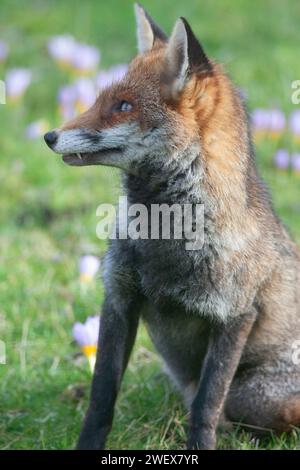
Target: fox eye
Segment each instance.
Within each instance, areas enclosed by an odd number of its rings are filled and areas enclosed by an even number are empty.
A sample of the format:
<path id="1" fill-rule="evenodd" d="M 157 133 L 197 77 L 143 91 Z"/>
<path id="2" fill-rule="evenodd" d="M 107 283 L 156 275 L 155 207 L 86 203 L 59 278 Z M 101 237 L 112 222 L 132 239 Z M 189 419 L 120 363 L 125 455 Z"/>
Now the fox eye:
<path id="1" fill-rule="evenodd" d="M 133 105 L 125 100 L 121 100 L 123 101 L 118 102 L 115 107 L 114 106 L 115 111 L 126 112 L 128 112 L 132 110 Z"/>

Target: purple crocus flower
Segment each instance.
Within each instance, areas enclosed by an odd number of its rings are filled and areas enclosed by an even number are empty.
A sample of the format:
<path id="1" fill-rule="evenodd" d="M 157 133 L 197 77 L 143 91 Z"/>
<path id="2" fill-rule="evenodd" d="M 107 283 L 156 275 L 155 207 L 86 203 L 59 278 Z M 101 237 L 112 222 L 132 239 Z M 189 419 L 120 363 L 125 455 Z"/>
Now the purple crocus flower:
<path id="1" fill-rule="evenodd" d="M 126 64 L 118 64 L 113 66 L 109 69 L 109 70 L 111 74 L 113 81 L 118 81 L 122 79 L 127 72 L 128 70 L 128 65 Z"/>
<path id="2" fill-rule="evenodd" d="M 58 93 L 58 101 L 60 105 L 69 105 L 73 103 L 74 103 L 76 96 L 75 90 L 73 85 L 67 85 L 60 88 L 60 89 Z"/>
<path id="3" fill-rule="evenodd" d="M 32 76 L 30 71 L 26 69 L 20 68 L 16 68 L 8 71 L 5 78 L 7 97 L 14 101 L 18 100 L 24 93 L 31 81 Z"/>
<path id="4" fill-rule="evenodd" d="M 76 42 L 74 38 L 70 35 L 58 35 L 60 36 L 55 36 L 49 39 L 48 44 L 48 51 L 51 57 L 61 65 L 71 65 L 74 57 L 76 46 Z"/>
<path id="5" fill-rule="evenodd" d="M 127 72 L 128 68 L 128 64 L 119 64 L 114 66 L 107 70 L 100 71 L 97 76 L 96 81 L 97 86 L 100 90 L 101 89 L 105 88 L 113 83 L 121 80 Z"/>
<path id="6" fill-rule="evenodd" d="M 59 90 L 58 97 L 58 101 L 61 113 L 65 119 L 69 119 L 73 117 L 78 113 L 84 112 L 87 109 L 95 102 L 96 96 L 96 89 L 95 85 L 93 81 L 87 78 L 80 78 L 70 85 L 66 85 Z"/>
<path id="7" fill-rule="evenodd" d="M 97 345 L 98 337 L 99 334 L 100 318 L 98 315 L 93 317 L 88 317 L 85 323 L 76 322 L 73 327 L 73 337 L 81 347 L 88 346 Z"/>
<path id="8" fill-rule="evenodd" d="M 62 115 L 65 120 L 73 118 L 76 114 L 75 107 L 76 95 L 76 91 L 74 87 L 74 85 L 66 85 L 59 89 L 57 100 L 58 98 L 59 107 Z"/>
<path id="9" fill-rule="evenodd" d="M 288 168 L 290 163 L 290 157 L 288 151 L 284 149 L 278 149 L 275 154 L 273 159 L 274 165 L 275 167 L 279 169 L 284 170 Z"/>
<path id="10" fill-rule="evenodd" d="M 296 110 L 292 112 L 290 116 L 289 123 L 290 129 L 292 133 L 296 138 L 300 138 L 300 110 Z"/>
<path id="11" fill-rule="evenodd" d="M 76 70 L 82 73 L 88 73 L 96 69 L 100 59 L 100 51 L 96 47 L 84 44 L 77 43 L 73 53 L 72 64 Z"/>
<path id="12" fill-rule="evenodd" d="M 93 372 L 95 364 L 97 347 L 98 338 L 99 334 L 100 322 L 100 317 L 89 317 L 84 324 L 77 322 L 73 327 L 73 336 L 74 338 L 80 346 L 83 352 L 86 356 L 89 362 L 91 372 Z"/>
<path id="13" fill-rule="evenodd" d="M 96 80 L 97 87 L 100 89 L 103 89 L 110 85 L 112 81 L 110 73 L 107 71 L 102 71 L 98 73 Z"/>
<path id="14" fill-rule="evenodd" d="M 251 120 L 252 126 L 255 132 L 260 132 L 258 133 L 264 132 L 269 128 L 270 120 L 270 114 L 268 110 L 257 108 L 256 110 L 255 108 L 251 114 Z"/>
<path id="15" fill-rule="evenodd" d="M 269 113 L 269 129 L 271 133 L 276 135 L 280 134 L 284 131 L 286 124 L 286 118 L 284 113 L 279 109 L 271 109 Z"/>
<path id="16" fill-rule="evenodd" d="M 292 155 L 291 160 L 292 167 L 295 172 L 300 174 L 300 153 L 296 153 Z"/>
<path id="17" fill-rule="evenodd" d="M 89 108 L 96 100 L 96 89 L 95 85 L 93 81 L 87 78 L 82 78 L 77 80 L 74 84 L 74 88 L 76 105 L 76 109 L 80 112 L 82 112 Z"/>
<path id="18" fill-rule="evenodd" d="M 79 263 L 80 280 L 83 282 L 90 282 L 94 277 L 99 269 L 100 265 L 100 261 L 99 258 L 93 255 L 85 255 L 80 258 Z"/>
<path id="19" fill-rule="evenodd" d="M 4 41 L 0 41 L 0 62 L 3 62 L 6 58 L 8 54 L 9 50 L 8 46 Z"/>
<path id="20" fill-rule="evenodd" d="M 25 131 L 25 135 L 27 139 L 32 140 L 36 139 L 40 137 L 45 134 L 48 128 L 49 130 L 49 125 L 46 120 L 40 119 L 40 120 L 33 122 L 26 127 Z"/>

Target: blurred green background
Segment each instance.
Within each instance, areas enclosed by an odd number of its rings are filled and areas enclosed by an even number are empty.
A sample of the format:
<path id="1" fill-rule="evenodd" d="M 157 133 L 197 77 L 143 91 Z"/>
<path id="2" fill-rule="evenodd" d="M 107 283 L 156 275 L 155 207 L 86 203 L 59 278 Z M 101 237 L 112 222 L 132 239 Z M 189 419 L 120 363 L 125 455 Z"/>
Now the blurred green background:
<path id="1" fill-rule="evenodd" d="M 70 168 L 46 148 L 42 138 L 30 141 L 25 138 L 25 128 L 32 120 L 47 119 L 50 128 L 60 125 L 62 120 L 57 108 L 57 90 L 71 80 L 69 74 L 59 69 L 48 55 L 47 42 L 51 36 L 69 33 L 79 40 L 99 47 L 102 55 L 100 69 L 119 63 L 127 63 L 136 53 L 135 26 L 132 1 L 0 0 L 0 39 L 9 44 L 10 52 L 6 61 L 0 65 L 0 79 L 4 79 L 7 70 L 14 67 L 31 68 L 33 80 L 22 100 L 17 104 L 0 105 L 0 337 L 7 345 L 7 365 L 0 365 L 0 449 L 66 449 L 74 446 L 87 403 L 90 375 L 85 359 L 78 355 L 79 349 L 72 339 L 72 324 L 98 313 L 103 294 L 101 281 L 97 280 L 85 289 L 80 288 L 77 264 L 81 254 L 90 253 L 102 256 L 106 243 L 97 239 L 95 231 L 98 221 L 95 212 L 99 203 L 116 201 L 119 189 L 119 171 L 102 167 Z M 300 9 L 298 0 L 212 0 L 208 2 L 197 0 L 146 0 L 142 3 L 166 31 L 170 32 L 178 16 L 186 16 L 209 55 L 222 63 L 235 82 L 246 94 L 249 108 L 262 107 L 280 107 L 287 115 L 296 108 L 291 102 L 291 82 L 300 78 Z M 180 449 L 185 444 L 186 414 L 179 398 L 161 372 L 161 364 L 152 347 L 142 327 L 118 402 L 113 429 L 107 446 L 114 449 Z M 299 150 L 286 132 L 279 141 L 263 139 L 256 145 L 258 166 L 270 186 L 276 208 L 296 240 L 300 243 L 300 177 L 290 171 L 280 172 L 272 167 L 272 156 L 279 146 L 294 152 Z M 219 447 L 243 449 L 270 448 L 298 448 L 300 441 L 296 431 L 290 436 L 272 437 L 258 440 L 237 429 L 233 433 L 219 436 Z"/>

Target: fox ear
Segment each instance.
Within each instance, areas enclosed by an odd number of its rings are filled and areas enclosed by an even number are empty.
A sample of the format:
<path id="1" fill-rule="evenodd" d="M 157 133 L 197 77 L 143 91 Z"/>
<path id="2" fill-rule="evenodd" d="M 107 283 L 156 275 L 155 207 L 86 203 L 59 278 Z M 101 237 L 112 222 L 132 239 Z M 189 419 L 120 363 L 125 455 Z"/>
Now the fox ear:
<path id="1" fill-rule="evenodd" d="M 183 88 L 190 75 L 193 73 L 205 73 L 210 74 L 212 70 L 212 66 L 210 62 L 188 23 L 183 17 L 177 20 L 175 25 L 167 47 L 166 54 L 168 81 L 173 87 L 173 96 L 180 92 Z"/>
<path id="2" fill-rule="evenodd" d="M 135 2 L 134 9 L 135 7 L 135 12 L 137 27 L 137 33 L 138 49 L 140 53 L 144 53 L 150 51 L 154 45 L 156 41 L 167 42 L 167 37 L 164 32 L 160 29 L 141 5 Z"/>

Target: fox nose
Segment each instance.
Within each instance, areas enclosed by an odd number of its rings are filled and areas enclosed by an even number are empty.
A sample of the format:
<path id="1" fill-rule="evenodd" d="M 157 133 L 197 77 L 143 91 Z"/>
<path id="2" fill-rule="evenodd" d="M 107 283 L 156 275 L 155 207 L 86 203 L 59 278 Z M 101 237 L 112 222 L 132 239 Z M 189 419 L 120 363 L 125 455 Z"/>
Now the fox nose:
<path id="1" fill-rule="evenodd" d="M 51 149 L 56 142 L 58 137 L 58 136 L 57 132 L 53 131 L 49 131 L 51 132 L 48 132 L 44 135 L 44 139 L 47 145 L 48 145 Z"/>

